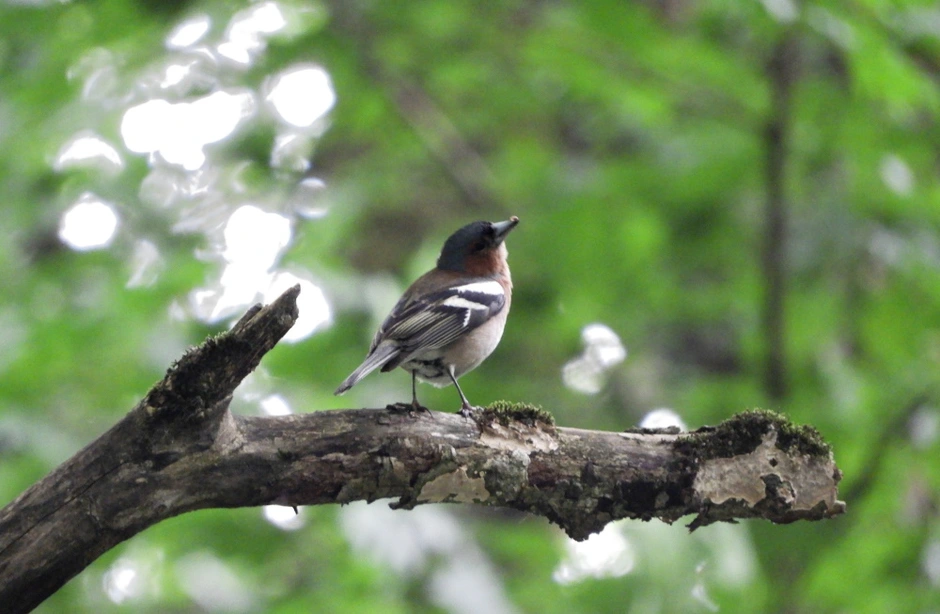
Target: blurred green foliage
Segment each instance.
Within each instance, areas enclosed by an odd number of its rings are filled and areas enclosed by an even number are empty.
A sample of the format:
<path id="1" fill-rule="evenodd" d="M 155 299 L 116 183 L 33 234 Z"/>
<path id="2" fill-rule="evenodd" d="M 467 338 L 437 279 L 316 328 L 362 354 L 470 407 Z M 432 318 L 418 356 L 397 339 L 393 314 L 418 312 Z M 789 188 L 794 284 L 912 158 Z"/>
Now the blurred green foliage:
<path id="1" fill-rule="evenodd" d="M 303 509 L 298 531 L 279 530 L 255 510 L 197 512 L 159 525 L 107 554 L 40 608 L 44 612 L 348 611 L 459 611 L 460 590 L 442 588 L 442 570 L 479 568 L 505 611 L 546 612 L 929 612 L 940 606 L 940 552 L 937 382 L 940 377 L 940 11 L 934 2 L 646 1 L 468 3 L 455 1 L 230 3 L 213 0 L 167 3 L 106 0 L 93 3 L 9 3 L 0 7 L 0 286 L 0 501 L 7 502 L 117 420 L 183 351 L 237 316 L 202 318 L 194 304 L 199 288 L 216 287 L 225 263 L 223 225 L 235 207 L 248 203 L 290 218 L 294 237 L 277 264 L 324 289 L 332 320 L 304 341 L 275 348 L 235 402 L 236 411 L 258 412 L 259 398 L 280 393 L 297 412 L 406 400 L 410 378 L 402 372 L 371 376 L 343 399 L 330 393 L 363 356 L 375 326 L 407 283 L 432 265 L 444 237 L 467 221 L 519 216 L 523 222 L 508 240 L 516 293 L 502 346 L 461 385 L 475 404 L 502 398 L 542 405 L 564 426 L 617 429 L 633 426 L 654 408 L 670 407 L 693 429 L 752 406 L 776 409 L 823 432 L 843 472 L 848 514 L 829 523 L 708 527 L 689 537 L 682 527 L 628 522 L 617 530 L 632 561 L 613 577 L 555 581 L 570 546 L 542 520 L 450 506 L 420 522 L 459 532 L 452 548 L 425 542 L 423 563 L 396 568 L 393 555 L 356 543 L 350 508 Z M 179 103 L 228 87 L 253 91 L 257 108 L 230 139 L 206 146 L 207 163 L 188 172 L 124 147 L 120 123 L 127 108 L 158 96 Z M 288 133 L 264 100 L 273 76 L 299 63 L 318 63 L 329 73 L 338 99 L 328 118 L 304 134 L 310 167 L 273 164 L 275 140 Z M 76 252 L 56 238 L 61 216 L 85 191 L 112 202 L 121 224 L 109 248 Z M 592 322 L 607 325 L 629 350 L 627 359 L 600 374 L 600 391 L 589 395 L 565 385 L 561 370 L 584 351 L 580 333 Z M 242 586 L 243 600 L 201 601 L 179 571 L 208 552 Z M 216 46 L 235 32 L 238 16 L 276 6 L 285 25 L 258 35 L 248 63 L 226 62 Z M 115 147 L 124 164 L 114 172 L 84 164 L 56 167 L 64 142 L 88 130 Z M 211 24 L 203 39 L 180 49 L 165 43 L 176 25 L 201 16 Z M 327 184 L 306 214 L 290 202 L 297 184 L 312 176 Z M 158 171 L 206 189 L 161 203 Z M 434 409 L 456 410 L 455 391 L 421 386 L 421 400 Z M 783 218 L 783 251 L 767 254 L 769 219 Z M 188 66 L 192 79 L 159 85 L 173 63 Z M 160 257 L 144 266 L 138 257 L 146 241 Z M 767 374 L 773 348 L 784 358 L 780 372 Z M 774 313 L 784 322 L 779 338 L 767 332 Z M 781 303 L 766 306 L 777 273 Z"/>

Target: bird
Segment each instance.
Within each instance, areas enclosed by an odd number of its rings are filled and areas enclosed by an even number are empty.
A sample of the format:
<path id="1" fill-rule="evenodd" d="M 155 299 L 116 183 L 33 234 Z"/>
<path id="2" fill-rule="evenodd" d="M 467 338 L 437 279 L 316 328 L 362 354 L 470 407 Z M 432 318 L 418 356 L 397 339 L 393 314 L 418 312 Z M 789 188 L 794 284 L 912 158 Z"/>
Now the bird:
<path id="1" fill-rule="evenodd" d="M 367 357 L 339 386 L 333 394 L 342 395 L 375 369 L 388 372 L 399 366 L 412 374 L 412 403 L 389 405 L 428 411 L 417 401 L 416 380 L 420 380 L 438 387 L 454 384 L 460 397 L 462 414 L 472 413 L 473 408 L 458 384 L 458 378 L 475 368 L 495 350 L 502 336 L 511 303 L 512 283 L 507 259 L 506 236 L 519 224 L 519 218 L 513 215 L 509 220 L 498 222 L 478 221 L 463 226 L 446 240 L 434 268 L 420 277 L 408 287 L 374 335 Z"/>

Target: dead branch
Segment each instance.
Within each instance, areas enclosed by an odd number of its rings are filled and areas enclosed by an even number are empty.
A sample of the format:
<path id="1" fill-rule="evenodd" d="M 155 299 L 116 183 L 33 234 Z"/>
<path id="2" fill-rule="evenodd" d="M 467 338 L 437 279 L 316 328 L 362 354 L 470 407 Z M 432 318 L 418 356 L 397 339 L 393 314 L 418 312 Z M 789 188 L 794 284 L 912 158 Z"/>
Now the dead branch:
<path id="1" fill-rule="evenodd" d="M 292 325 L 296 317 L 297 286 L 266 307 L 255 307 L 231 330 L 188 352 L 125 418 L 0 511 L 0 601 L 19 613 L 31 610 L 106 551 L 159 521 L 194 510 L 279 504 L 300 506 L 395 497 L 395 507 L 410 508 L 423 503 L 449 502 L 508 507 L 546 517 L 579 540 L 620 518 L 675 520 L 693 514 L 692 529 L 720 520 L 755 517 L 777 522 L 822 519 L 845 512 L 837 496 L 838 472 L 828 447 L 810 427 L 796 427 L 772 412 L 745 412 L 719 425 L 683 433 L 640 430 L 617 433 L 555 427 L 549 414 L 528 406 L 499 402 L 468 419 L 457 414 L 396 412 L 386 409 L 345 410 L 266 418 L 233 415 L 228 408 L 233 390 Z"/>

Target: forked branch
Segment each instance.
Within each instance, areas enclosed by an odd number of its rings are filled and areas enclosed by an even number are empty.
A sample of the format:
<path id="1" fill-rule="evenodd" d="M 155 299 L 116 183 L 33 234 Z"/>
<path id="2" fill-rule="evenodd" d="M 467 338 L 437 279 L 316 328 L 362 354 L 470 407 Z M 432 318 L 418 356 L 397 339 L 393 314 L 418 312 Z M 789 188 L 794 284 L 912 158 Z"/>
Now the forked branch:
<path id="1" fill-rule="evenodd" d="M 410 508 L 422 503 L 449 502 L 509 507 L 546 517 L 579 540 L 619 518 L 674 520 L 692 514 L 692 528 L 723 520 L 757 517 L 777 522 L 820 519 L 843 513 L 845 505 L 836 498 L 840 475 L 828 447 L 811 428 L 797 428 L 772 412 L 745 412 L 717 426 L 687 433 L 646 431 L 606 432 L 556 427 L 548 413 L 528 406 L 499 402 L 468 419 L 457 414 L 392 412 L 386 409 L 339 410 L 270 418 L 235 416 L 227 409 L 234 389 L 297 319 L 297 286 L 266 307 L 255 307 L 231 330 L 188 352 L 124 419 L 0 511 L 0 602 L 19 612 L 29 611 L 110 548 L 164 519 L 198 509 L 255 506 L 274 503 L 299 506 L 394 498 L 396 507 Z"/>

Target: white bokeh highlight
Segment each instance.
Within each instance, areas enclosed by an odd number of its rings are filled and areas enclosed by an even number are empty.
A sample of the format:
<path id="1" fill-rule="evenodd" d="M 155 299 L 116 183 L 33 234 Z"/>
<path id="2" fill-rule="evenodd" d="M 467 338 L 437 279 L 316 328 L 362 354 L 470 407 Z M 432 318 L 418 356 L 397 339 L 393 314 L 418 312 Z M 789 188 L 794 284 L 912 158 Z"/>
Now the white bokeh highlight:
<path id="1" fill-rule="evenodd" d="M 295 511 L 292 507 L 288 506 L 274 505 L 267 505 L 262 507 L 262 513 L 265 520 L 279 529 L 286 531 L 294 531 L 303 527 L 305 522 L 300 510 Z"/>
<path id="2" fill-rule="evenodd" d="M 879 173 L 883 182 L 891 191 L 900 196 L 910 196 L 914 190 L 915 186 L 915 179 L 914 174 L 909 165 L 899 156 L 895 154 L 887 154 L 882 158 L 879 168 Z"/>
<path id="3" fill-rule="evenodd" d="M 325 181 L 315 177 L 306 177 L 297 184 L 293 192 L 286 202 L 296 214 L 308 220 L 313 220 L 325 217 L 329 210 L 329 205 Z"/>
<path id="4" fill-rule="evenodd" d="M 156 245 L 149 240 L 141 239 L 136 242 L 129 262 L 131 271 L 126 287 L 131 288 L 142 287 L 152 285 L 157 279 L 163 268 L 163 262 L 162 257 Z"/>
<path id="5" fill-rule="evenodd" d="M 143 584 L 141 571 L 135 563 L 125 557 L 120 559 L 113 564 L 105 574 L 103 578 L 103 586 L 105 593 L 114 604 L 121 604 L 144 595 Z"/>
<path id="6" fill-rule="evenodd" d="M 181 558 L 175 565 L 175 575 L 180 588 L 201 608 L 210 612 L 250 612 L 257 611 L 257 602 L 254 594 L 245 578 L 239 576 L 230 566 L 210 552 L 202 551 L 189 554 Z"/>
<path id="7" fill-rule="evenodd" d="M 94 132 L 85 130 L 76 134 L 67 141 L 58 151 L 53 162 L 53 169 L 59 172 L 73 168 L 83 168 L 99 170 L 109 175 L 114 175 L 123 170 L 125 165 L 122 157 L 115 147 Z"/>
<path id="8" fill-rule="evenodd" d="M 315 141 L 310 135 L 292 132 L 280 134 L 275 137 L 270 156 L 270 163 L 273 168 L 300 174 L 311 167 L 310 157 Z"/>
<path id="9" fill-rule="evenodd" d="M 153 99 L 129 108 L 123 116 L 120 129 L 126 147 L 134 153 L 158 154 L 167 162 L 191 171 L 201 168 L 206 162 L 205 146 L 221 141 L 233 134 L 240 122 L 255 112 L 254 94 L 249 91 L 227 91 L 221 90 L 189 102 L 172 103 L 163 99 Z"/>
<path id="10" fill-rule="evenodd" d="M 708 584 L 705 577 L 706 564 L 702 562 L 696 566 L 696 581 L 693 585 L 690 592 L 692 599 L 704 609 L 710 612 L 716 612 L 721 611 L 719 607 L 710 596 L 708 590 Z"/>
<path id="11" fill-rule="evenodd" d="M 597 579 L 619 577 L 630 573 L 636 565 L 636 552 L 616 523 L 610 523 L 601 532 L 593 534 L 586 540 L 579 542 L 568 538 L 565 543 L 566 555 L 553 573 L 553 580 L 560 584 L 572 584 L 591 578 Z"/>
<path id="12" fill-rule="evenodd" d="M 58 234 L 59 239 L 69 247 L 78 251 L 85 251 L 104 248 L 110 245 L 117 230 L 119 221 L 114 206 L 90 192 L 85 192 L 65 211 L 60 219 Z"/>
<path id="13" fill-rule="evenodd" d="M 617 334 L 608 326 L 597 322 L 583 327 L 581 338 L 584 349 L 581 355 L 565 364 L 562 369 L 563 383 L 571 389 L 584 394 L 598 394 L 606 382 L 606 375 L 612 368 L 626 359 L 628 352 Z"/>
<path id="14" fill-rule="evenodd" d="M 639 424 L 640 428 L 655 429 L 677 428 L 681 431 L 687 431 L 686 425 L 678 413 L 671 409 L 665 408 L 657 408 L 647 413 L 642 419 Z"/>
<path id="15" fill-rule="evenodd" d="M 796 3 L 792 0 L 761 0 L 761 3 L 769 14 L 776 20 L 781 23 L 788 24 L 792 23 L 798 19 L 800 15 L 800 10 Z"/>
<path id="16" fill-rule="evenodd" d="M 225 223 L 223 231 L 224 246 L 222 253 L 225 264 L 218 286 L 195 291 L 192 296 L 192 302 L 197 316 L 206 321 L 214 322 L 255 301 L 267 290 L 273 279 L 272 269 L 292 237 L 291 221 L 280 214 L 265 211 L 254 205 L 243 205 L 234 211 Z"/>
<path id="17" fill-rule="evenodd" d="M 101 587 L 108 600 L 117 605 L 129 605 L 135 602 L 143 602 L 158 595 L 160 591 L 159 582 L 160 573 L 165 561 L 165 555 L 162 549 L 147 546 L 146 542 L 129 546 L 123 555 L 115 560 L 100 577 Z"/>
<path id="18" fill-rule="evenodd" d="M 921 566 L 924 574 L 931 585 L 936 588 L 940 588 L 940 541 L 932 538 L 926 545 L 922 554 L 921 561 Z"/>
<path id="19" fill-rule="evenodd" d="M 201 41 L 208 32 L 211 26 L 211 20 L 209 16 L 203 14 L 192 17 L 185 20 L 179 24 L 171 31 L 166 40 L 167 47 L 171 49 L 181 49 L 189 47 Z"/>
<path id="20" fill-rule="evenodd" d="M 397 575 L 408 578 L 427 577 L 425 588 L 432 603 L 449 613 L 472 614 L 483 612 L 490 614 L 509 614 L 517 611 L 505 594 L 498 572 L 456 516 L 442 506 L 421 506 L 410 511 L 391 510 L 385 502 L 372 503 L 354 502 L 340 509 L 340 525 L 353 550 L 384 566 Z"/>
<path id="21" fill-rule="evenodd" d="M 255 302 L 270 303 L 291 286 L 298 285 L 302 288 L 297 301 L 299 318 L 281 341 L 292 343 L 304 339 L 332 322 L 332 310 L 323 290 L 302 272 L 298 274 L 276 268 L 279 259 L 291 241 L 293 233 L 291 220 L 281 214 L 265 211 L 254 205 L 243 205 L 233 212 L 224 225 L 223 234 L 224 246 L 222 253 L 225 265 L 217 285 L 197 290 L 190 295 L 190 302 L 197 317 L 205 321 L 214 322 L 231 315 Z"/>
<path id="22" fill-rule="evenodd" d="M 294 343 L 305 339 L 318 330 L 326 327 L 332 323 L 332 310 L 322 289 L 311 281 L 299 277 L 287 271 L 276 274 L 263 298 L 264 303 L 270 303 L 286 290 L 296 284 L 300 285 L 301 290 L 297 302 L 299 316 L 293 327 L 286 333 L 282 340 L 288 343 Z"/>
<path id="23" fill-rule="evenodd" d="M 291 223 L 289 219 L 277 213 L 265 211 L 253 205 L 243 205 L 233 212 L 225 225 L 223 233 L 225 246 L 222 254 L 226 261 L 233 265 L 255 268 L 266 271 L 275 264 L 282 251 L 290 242 L 292 235 Z"/>
<path id="24" fill-rule="evenodd" d="M 235 14 L 230 21 L 225 34 L 225 40 L 217 46 L 218 53 L 239 65 L 247 66 L 251 64 L 255 56 L 266 48 L 266 38 L 283 30 L 288 23 L 281 5 L 275 2 L 262 2 Z"/>
<path id="25" fill-rule="evenodd" d="M 925 450 L 936 444 L 935 443 L 940 435 L 940 414 L 936 408 L 931 406 L 922 406 L 914 412 L 908 422 L 908 431 L 911 442 L 916 449 Z"/>
<path id="26" fill-rule="evenodd" d="M 329 75 L 322 67 L 314 65 L 300 65 L 288 69 L 274 76 L 270 82 L 266 98 L 280 120 L 292 127 L 301 128 L 308 128 L 327 114 L 336 103 L 336 95 Z"/>
<path id="27" fill-rule="evenodd" d="M 287 400 L 281 394 L 271 394 L 260 400 L 260 407 L 263 414 L 267 416 L 284 416 L 292 414 L 293 412 Z"/>

